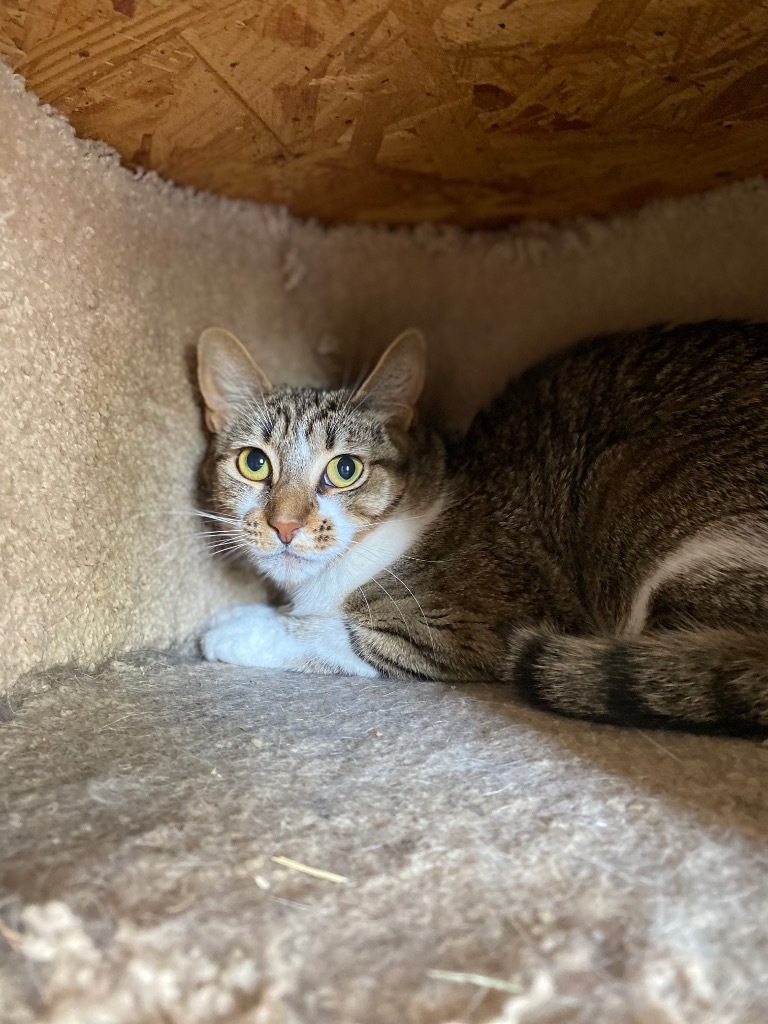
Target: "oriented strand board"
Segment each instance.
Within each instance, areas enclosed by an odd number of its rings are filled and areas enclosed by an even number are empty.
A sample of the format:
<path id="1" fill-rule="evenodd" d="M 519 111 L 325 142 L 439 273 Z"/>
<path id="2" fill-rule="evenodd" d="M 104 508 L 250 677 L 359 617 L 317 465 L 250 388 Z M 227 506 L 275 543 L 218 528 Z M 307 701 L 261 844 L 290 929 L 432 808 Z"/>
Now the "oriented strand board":
<path id="1" fill-rule="evenodd" d="M 68 115 L 79 134 L 114 144 L 128 164 L 149 168 L 178 182 L 234 196 L 286 204 L 296 213 L 333 221 L 413 222 L 443 219 L 473 226 L 630 209 L 649 199 L 701 190 L 735 178 L 768 172 L 768 4 L 763 0 L 111 0 L 5 0 L 0 13 L 0 49 L 34 91 Z"/>

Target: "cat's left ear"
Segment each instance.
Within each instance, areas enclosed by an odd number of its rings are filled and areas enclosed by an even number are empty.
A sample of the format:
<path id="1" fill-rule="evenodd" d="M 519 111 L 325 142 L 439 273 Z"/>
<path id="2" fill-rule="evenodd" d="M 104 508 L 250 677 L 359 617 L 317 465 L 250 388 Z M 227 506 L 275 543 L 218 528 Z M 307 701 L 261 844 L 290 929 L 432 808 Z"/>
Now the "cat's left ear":
<path id="1" fill-rule="evenodd" d="M 219 432 L 232 412 L 255 394 L 259 394 L 271 387 L 269 380 L 255 363 L 241 342 L 231 332 L 219 327 L 211 327 L 203 330 L 198 343 L 198 381 L 205 405 L 205 418 L 208 429 L 215 433 Z"/>
<path id="2" fill-rule="evenodd" d="M 423 333 L 413 328 L 405 331 L 394 340 L 385 351 L 372 371 L 355 394 L 355 399 L 365 400 L 366 405 L 382 413 L 386 419 L 407 430 L 412 425 L 415 415 L 415 407 L 423 388 L 426 369 L 426 343 Z"/>

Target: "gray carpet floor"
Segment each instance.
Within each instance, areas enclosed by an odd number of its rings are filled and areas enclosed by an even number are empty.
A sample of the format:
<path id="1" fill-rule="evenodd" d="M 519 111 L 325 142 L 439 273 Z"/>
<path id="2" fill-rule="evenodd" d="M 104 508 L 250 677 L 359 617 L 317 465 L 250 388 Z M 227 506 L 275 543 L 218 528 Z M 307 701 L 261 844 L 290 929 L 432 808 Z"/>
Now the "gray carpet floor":
<path id="1" fill-rule="evenodd" d="M 510 702 L 502 689 L 274 674 L 155 656 L 115 663 L 92 675 L 65 670 L 40 678 L 0 730 L 2 933 L 0 1019 L 6 1024 L 133 1024 L 232 1021 L 254 1024 L 447 1024 L 451 1022 L 753 1022 L 768 1020 L 768 812 L 768 748 L 754 741 L 613 729 L 558 719 Z"/>

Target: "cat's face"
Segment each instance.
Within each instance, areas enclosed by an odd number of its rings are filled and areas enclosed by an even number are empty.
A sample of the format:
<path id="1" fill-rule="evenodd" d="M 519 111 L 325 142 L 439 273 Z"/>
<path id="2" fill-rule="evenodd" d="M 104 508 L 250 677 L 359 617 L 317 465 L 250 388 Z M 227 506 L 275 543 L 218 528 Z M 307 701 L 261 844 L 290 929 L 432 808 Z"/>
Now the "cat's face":
<path id="1" fill-rule="evenodd" d="M 293 590 L 397 512 L 407 490 L 412 442 L 410 428 L 424 373 L 423 339 L 413 331 L 396 340 L 360 389 L 323 391 L 306 388 L 272 387 L 237 340 L 219 328 L 205 330 L 199 345 L 199 380 L 206 407 L 206 421 L 213 434 L 213 494 L 225 534 L 254 560 L 259 569 L 287 591 Z"/>

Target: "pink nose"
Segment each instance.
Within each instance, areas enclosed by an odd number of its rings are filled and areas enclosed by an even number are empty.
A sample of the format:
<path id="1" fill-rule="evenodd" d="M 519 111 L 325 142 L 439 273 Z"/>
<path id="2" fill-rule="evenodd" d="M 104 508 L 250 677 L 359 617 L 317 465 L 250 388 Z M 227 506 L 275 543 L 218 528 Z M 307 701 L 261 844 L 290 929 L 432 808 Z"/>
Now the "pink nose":
<path id="1" fill-rule="evenodd" d="M 296 534 L 303 524 L 295 521 L 271 520 L 270 525 L 276 532 L 281 541 L 285 544 L 290 544 Z"/>

